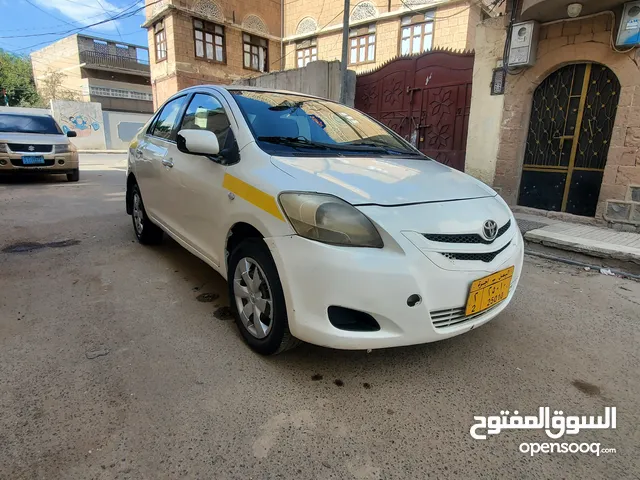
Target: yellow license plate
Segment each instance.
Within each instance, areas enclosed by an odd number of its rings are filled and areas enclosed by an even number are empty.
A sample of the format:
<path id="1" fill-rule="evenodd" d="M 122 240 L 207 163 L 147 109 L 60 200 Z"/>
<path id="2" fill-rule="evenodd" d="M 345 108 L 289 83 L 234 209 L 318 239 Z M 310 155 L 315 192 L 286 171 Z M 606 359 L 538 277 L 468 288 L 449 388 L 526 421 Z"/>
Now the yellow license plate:
<path id="1" fill-rule="evenodd" d="M 509 293 L 514 268 L 513 266 L 477 280 L 472 283 L 466 306 L 465 316 L 472 315 L 483 311 L 506 299 Z"/>

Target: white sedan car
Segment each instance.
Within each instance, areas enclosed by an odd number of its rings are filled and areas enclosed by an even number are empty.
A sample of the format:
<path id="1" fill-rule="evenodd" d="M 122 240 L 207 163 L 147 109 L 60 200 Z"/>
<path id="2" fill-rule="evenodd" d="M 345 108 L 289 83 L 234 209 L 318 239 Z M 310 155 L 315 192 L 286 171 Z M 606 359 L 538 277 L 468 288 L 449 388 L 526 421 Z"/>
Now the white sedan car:
<path id="1" fill-rule="evenodd" d="M 471 177 L 429 159 L 389 129 L 356 110 L 334 102 L 301 94 L 234 86 L 201 86 L 183 90 L 169 99 L 135 138 L 129 149 L 126 204 L 137 237 L 142 244 L 158 243 L 165 232 L 227 279 L 231 307 L 243 337 L 251 348 L 262 354 L 274 354 L 296 345 L 299 340 L 338 349 L 371 349 L 432 342 L 468 332 L 497 316 L 512 299 L 521 273 L 523 258 L 523 240 L 511 211 L 495 191 Z"/>

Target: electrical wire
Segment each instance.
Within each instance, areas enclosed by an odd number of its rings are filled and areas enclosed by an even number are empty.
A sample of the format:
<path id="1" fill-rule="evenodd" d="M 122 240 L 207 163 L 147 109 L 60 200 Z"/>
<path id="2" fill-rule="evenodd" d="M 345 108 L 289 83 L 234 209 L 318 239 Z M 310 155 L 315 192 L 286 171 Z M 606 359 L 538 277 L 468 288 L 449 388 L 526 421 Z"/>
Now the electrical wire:
<path id="1" fill-rule="evenodd" d="M 165 0 L 155 0 L 155 1 L 139 7 L 133 10 L 129 7 L 121 12 L 117 15 L 107 19 L 79 27 L 76 27 L 70 30 L 59 32 L 53 32 L 33 34 L 23 35 L 0 36 L 0 39 L 7 38 L 24 38 L 39 37 L 53 35 L 67 35 L 91 28 L 100 25 L 126 18 L 130 18 L 147 7 L 161 2 Z M 132 5 L 133 7 L 139 3 L 137 2 Z"/>

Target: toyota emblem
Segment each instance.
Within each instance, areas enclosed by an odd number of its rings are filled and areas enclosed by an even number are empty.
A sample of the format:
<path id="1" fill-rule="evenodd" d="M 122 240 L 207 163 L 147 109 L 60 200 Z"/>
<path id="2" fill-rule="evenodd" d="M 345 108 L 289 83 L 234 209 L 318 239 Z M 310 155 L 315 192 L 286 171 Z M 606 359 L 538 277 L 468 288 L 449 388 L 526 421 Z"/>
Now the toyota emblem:
<path id="1" fill-rule="evenodd" d="M 31 152 L 35 151 L 35 147 L 32 145 L 31 144 L 28 148 L 29 151 Z"/>
<path id="2" fill-rule="evenodd" d="M 483 229 L 483 235 L 487 240 L 492 241 L 496 238 L 498 231 L 498 226 L 496 222 L 492 220 L 488 220 L 484 222 Z"/>

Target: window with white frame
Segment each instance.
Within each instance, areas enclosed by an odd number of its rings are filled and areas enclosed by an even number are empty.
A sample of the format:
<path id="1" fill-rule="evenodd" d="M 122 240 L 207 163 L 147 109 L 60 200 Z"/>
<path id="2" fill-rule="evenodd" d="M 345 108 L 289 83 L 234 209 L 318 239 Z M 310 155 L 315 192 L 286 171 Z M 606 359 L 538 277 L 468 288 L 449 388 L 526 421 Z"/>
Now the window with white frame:
<path id="1" fill-rule="evenodd" d="M 296 47 L 297 67 L 300 68 L 306 66 L 310 62 L 317 61 L 317 43 L 316 39 L 312 39 L 301 42 L 297 42 Z"/>
<path id="2" fill-rule="evenodd" d="M 434 21 L 434 11 L 414 16 L 406 16 L 401 19 L 401 32 L 400 55 L 407 55 L 420 53 L 431 50 L 433 43 Z"/>
<path id="3" fill-rule="evenodd" d="M 361 64 L 370 63 L 375 61 L 376 33 L 376 28 L 375 23 L 364 27 L 351 29 L 349 33 L 349 65 Z"/>
<path id="4" fill-rule="evenodd" d="M 164 28 L 164 23 L 162 19 L 154 25 L 154 36 L 156 59 L 155 57 L 156 63 L 167 59 L 167 45 L 166 34 Z"/>
<path id="5" fill-rule="evenodd" d="M 123 89 L 104 87 L 94 86 L 90 86 L 89 91 L 91 95 L 107 97 L 136 99 L 137 100 L 153 101 L 153 97 L 150 93 L 127 90 Z"/>

